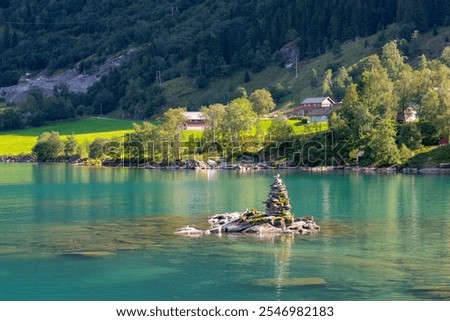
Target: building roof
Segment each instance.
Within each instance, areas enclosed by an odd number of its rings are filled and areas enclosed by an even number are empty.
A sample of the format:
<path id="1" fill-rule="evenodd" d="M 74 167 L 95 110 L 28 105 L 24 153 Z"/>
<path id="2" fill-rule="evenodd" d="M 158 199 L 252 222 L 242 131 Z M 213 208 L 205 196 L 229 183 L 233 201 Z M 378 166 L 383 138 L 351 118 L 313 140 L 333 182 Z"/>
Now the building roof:
<path id="1" fill-rule="evenodd" d="M 188 121 L 199 120 L 205 120 L 205 115 L 201 112 L 184 112 L 184 116 L 186 117 Z"/>
<path id="2" fill-rule="evenodd" d="M 336 103 L 329 97 L 313 97 L 311 98 L 307 98 L 301 102 L 301 105 L 306 104 L 320 104 L 324 102 L 325 100 L 329 100 L 332 104 Z"/>
<path id="3" fill-rule="evenodd" d="M 303 107 L 298 107 L 291 110 L 289 111 L 292 112 L 296 112 L 310 110 L 318 107 L 301 106 Z"/>

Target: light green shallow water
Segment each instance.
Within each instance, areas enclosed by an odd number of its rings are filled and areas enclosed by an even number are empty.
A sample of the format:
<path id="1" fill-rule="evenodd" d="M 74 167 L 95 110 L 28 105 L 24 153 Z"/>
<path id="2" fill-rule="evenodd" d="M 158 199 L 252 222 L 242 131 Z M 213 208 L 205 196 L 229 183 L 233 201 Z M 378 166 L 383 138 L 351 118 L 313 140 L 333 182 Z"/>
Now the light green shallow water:
<path id="1" fill-rule="evenodd" d="M 450 176 L 382 174 L 281 172 L 290 194 L 294 215 L 314 215 L 322 230 L 314 236 L 260 238 L 253 236 L 223 236 L 211 235 L 195 238 L 174 235 L 176 229 L 188 224 L 204 225 L 208 215 L 252 208 L 262 208 L 275 172 L 265 171 L 243 173 L 230 171 L 157 171 L 116 168 L 90 168 L 61 165 L 0 164 L 0 300 L 450 300 Z M 302 278 L 319 278 L 325 280 L 326 285 L 301 286 Z M 87 251 L 92 257 L 72 255 Z"/>

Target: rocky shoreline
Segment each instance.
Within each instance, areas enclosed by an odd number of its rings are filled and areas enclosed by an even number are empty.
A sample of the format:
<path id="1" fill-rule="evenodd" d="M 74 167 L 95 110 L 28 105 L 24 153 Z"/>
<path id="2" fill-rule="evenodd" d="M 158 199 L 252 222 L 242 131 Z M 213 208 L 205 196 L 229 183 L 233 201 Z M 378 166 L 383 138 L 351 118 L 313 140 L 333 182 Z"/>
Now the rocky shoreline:
<path id="1" fill-rule="evenodd" d="M 317 225 L 312 216 L 308 216 L 300 218 L 295 218 L 291 211 L 291 207 L 287 190 L 284 183 L 278 174 L 275 178 L 274 182 L 270 185 L 270 189 L 267 200 L 265 201 L 266 207 L 265 212 L 247 209 L 242 212 L 238 212 L 214 215 L 208 218 L 209 228 L 205 230 L 201 230 L 189 225 L 179 229 L 174 233 L 183 235 L 196 236 L 207 234 L 237 233 L 250 234 L 272 234 L 313 234 L 319 231 L 320 227 Z"/>
<path id="2" fill-rule="evenodd" d="M 0 163 L 27 163 L 36 162 L 36 158 L 32 156 L 0 156 Z"/>
<path id="3" fill-rule="evenodd" d="M 48 162 L 51 163 L 68 163 L 77 166 L 95 166 L 114 167 L 139 168 L 161 170 L 233 170 L 244 171 L 270 169 L 285 170 L 297 170 L 307 172 L 356 172 L 379 173 L 396 173 L 419 174 L 450 174 L 450 163 L 432 164 L 428 164 L 412 167 L 371 167 L 349 166 L 322 166 L 314 167 L 281 165 L 272 163 L 229 163 L 225 162 L 221 163 L 213 161 L 203 161 L 191 159 L 184 161 L 177 161 L 170 165 L 164 165 L 156 163 L 148 164 L 142 164 L 126 163 L 118 161 L 99 161 L 95 162 L 87 160 L 61 158 Z M 0 156 L 0 163 L 37 163 L 36 157 L 29 155 L 21 156 Z"/>

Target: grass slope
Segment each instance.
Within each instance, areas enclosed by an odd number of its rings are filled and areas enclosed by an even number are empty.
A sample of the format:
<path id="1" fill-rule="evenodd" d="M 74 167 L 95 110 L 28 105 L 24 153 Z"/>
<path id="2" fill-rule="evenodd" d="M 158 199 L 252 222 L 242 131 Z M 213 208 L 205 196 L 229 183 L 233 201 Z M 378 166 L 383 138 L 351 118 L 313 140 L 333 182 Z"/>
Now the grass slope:
<path id="1" fill-rule="evenodd" d="M 450 163 L 450 146 L 443 146 L 439 147 L 435 146 L 425 147 L 418 151 L 415 156 L 408 160 L 407 165 L 411 167 L 441 164 L 446 163 L 446 164 Z"/>
<path id="2" fill-rule="evenodd" d="M 300 102 L 307 97 L 322 96 L 322 84 L 315 88 L 311 87 L 312 70 L 315 69 L 321 82 L 326 71 L 331 68 L 336 70 L 340 67 L 348 67 L 356 63 L 363 58 L 373 54 L 381 52 L 380 38 L 384 37 L 388 40 L 398 36 L 398 25 L 393 24 L 383 33 L 379 33 L 366 38 L 358 38 L 353 41 L 348 41 L 341 46 L 341 52 L 335 55 L 331 52 L 299 62 L 296 75 L 295 65 L 289 69 L 273 65 L 258 73 L 250 73 L 250 80 L 247 84 L 244 80 L 245 70 L 238 71 L 227 77 L 216 78 L 210 79 L 207 88 L 198 89 L 193 79 L 186 77 L 177 78 L 163 83 L 162 86 L 171 106 L 183 106 L 196 111 L 201 106 L 216 102 L 226 103 L 237 96 L 236 88 L 245 87 L 248 94 L 259 88 L 269 88 L 279 83 L 291 92 L 279 103 L 277 108 L 282 110 L 297 107 Z M 431 32 L 420 34 L 413 45 L 414 51 L 411 55 L 410 63 L 415 64 L 420 53 L 425 53 L 429 59 L 435 59 L 441 55 L 443 48 L 450 45 L 448 41 L 450 37 L 450 27 L 440 28 L 436 36 Z"/>
<path id="3" fill-rule="evenodd" d="M 266 68 L 262 71 L 258 73 L 250 73 L 251 80 L 247 83 L 244 81 L 245 71 L 236 72 L 227 77 L 211 79 L 207 87 L 202 89 L 198 89 L 194 81 L 187 77 L 181 77 L 162 83 L 165 95 L 172 106 L 183 106 L 189 109 L 196 110 L 201 106 L 210 104 L 212 102 L 226 103 L 237 96 L 237 88 L 242 87 L 246 88 L 248 95 L 256 89 L 265 88 L 270 88 L 280 83 L 290 92 L 279 105 L 277 109 L 283 109 L 295 107 L 304 99 L 311 96 L 322 96 L 322 89 L 321 84 L 315 88 L 310 86 L 311 81 L 312 69 L 316 70 L 321 79 L 327 70 L 332 66 L 336 67 L 347 66 L 354 64 L 364 57 L 371 54 L 376 50 L 371 47 L 365 48 L 366 39 L 358 39 L 355 41 L 350 41 L 342 45 L 342 53 L 336 56 L 330 52 L 315 58 L 303 61 L 298 64 L 297 76 L 295 66 L 289 69 L 273 65 Z M 375 41 L 372 36 L 369 41 Z"/>

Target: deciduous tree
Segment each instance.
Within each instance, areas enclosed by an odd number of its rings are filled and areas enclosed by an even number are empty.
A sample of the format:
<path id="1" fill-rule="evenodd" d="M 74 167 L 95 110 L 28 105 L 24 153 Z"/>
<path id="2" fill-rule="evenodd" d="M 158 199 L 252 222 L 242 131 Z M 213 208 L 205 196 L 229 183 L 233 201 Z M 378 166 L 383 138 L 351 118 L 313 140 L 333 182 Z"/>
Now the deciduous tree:
<path id="1" fill-rule="evenodd" d="M 259 90 L 255 90 L 250 96 L 249 99 L 252 105 L 252 107 L 253 111 L 257 113 L 259 116 L 264 115 L 268 113 L 274 109 L 276 105 L 273 99 L 271 94 L 268 90 L 264 89 L 257 89 Z"/>
<path id="2" fill-rule="evenodd" d="M 172 150 L 167 151 L 169 154 L 163 156 L 168 160 L 172 157 L 174 158 L 173 160 L 179 159 L 180 155 L 181 132 L 184 128 L 187 119 L 184 113 L 186 112 L 186 108 L 169 108 L 163 115 L 161 119 L 162 123 L 160 126 L 160 135 L 162 141 L 167 142 L 172 146 Z M 172 153 L 170 156 L 170 151 Z"/>
<path id="3" fill-rule="evenodd" d="M 32 150 L 33 154 L 37 157 L 38 161 L 42 161 L 43 162 L 57 158 L 63 151 L 63 147 L 64 145 L 62 141 L 58 132 L 44 132 L 39 136 L 36 144 Z"/>
<path id="4" fill-rule="evenodd" d="M 23 123 L 21 115 L 14 109 L 10 108 L 5 108 L 7 109 L 0 109 L 0 130 L 12 130 L 19 129 L 23 127 Z"/>
<path id="5" fill-rule="evenodd" d="M 223 127 L 222 132 L 230 137 L 232 141 L 239 142 L 240 139 L 243 133 L 252 129 L 257 119 L 257 115 L 252 109 L 252 105 L 250 101 L 246 98 L 237 98 L 228 103 L 226 108 L 226 112 L 224 118 Z"/>
<path id="6" fill-rule="evenodd" d="M 64 141 L 64 145 L 63 150 L 66 157 L 68 157 L 73 156 L 77 148 L 77 146 L 78 144 L 74 134 L 68 136 L 67 137 Z"/>
<path id="7" fill-rule="evenodd" d="M 291 139 L 293 134 L 293 129 L 292 127 L 286 118 L 280 116 L 273 119 L 271 125 L 268 130 L 271 140 L 278 141 L 278 142 L 287 141 Z"/>
<path id="8" fill-rule="evenodd" d="M 379 166 L 396 165 L 400 160 L 400 153 L 395 140 L 396 134 L 394 121 L 389 119 L 379 119 L 375 127 L 369 134 L 365 157 L 368 159 L 371 164 Z"/>
<path id="9" fill-rule="evenodd" d="M 223 129 L 224 117 L 225 117 L 226 109 L 223 104 L 213 104 L 207 107 L 202 107 L 200 111 L 205 115 L 207 127 L 204 133 L 204 137 L 207 142 L 215 142 L 222 136 L 221 129 Z"/>
<path id="10" fill-rule="evenodd" d="M 107 156 L 107 145 L 110 141 L 109 139 L 103 138 L 97 138 L 92 142 L 90 143 L 89 148 L 89 158 L 94 159 L 99 159 L 104 157 Z"/>
<path id="11" fill-rule="evenodd" d="M 379 116 L 385 118 L 393 118 L 396 114 L 396 97 L 393 92 L 393 83 L 389 78 L 386 69 L 382 68 L 372 68 L 363 72 L 360 94 L 361 102 L 366 105 L 374 116 Z"/>

